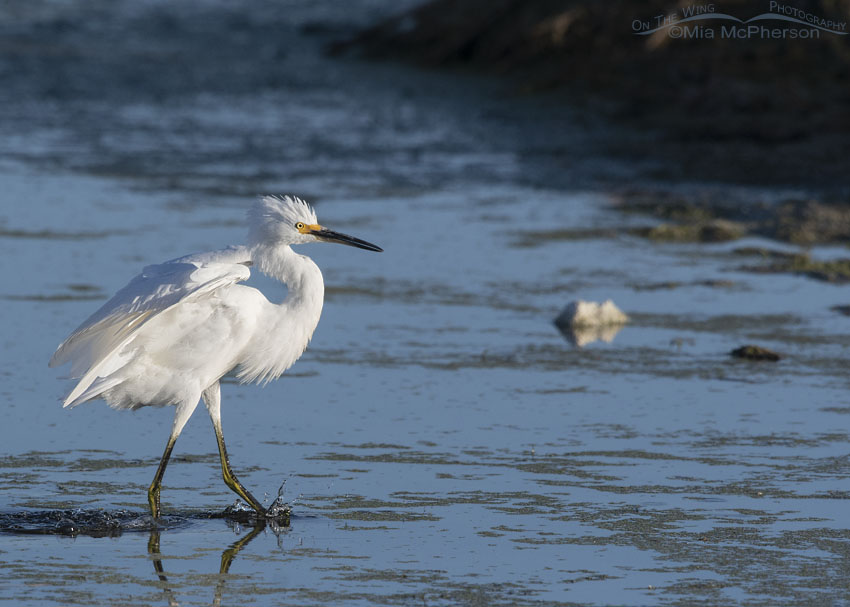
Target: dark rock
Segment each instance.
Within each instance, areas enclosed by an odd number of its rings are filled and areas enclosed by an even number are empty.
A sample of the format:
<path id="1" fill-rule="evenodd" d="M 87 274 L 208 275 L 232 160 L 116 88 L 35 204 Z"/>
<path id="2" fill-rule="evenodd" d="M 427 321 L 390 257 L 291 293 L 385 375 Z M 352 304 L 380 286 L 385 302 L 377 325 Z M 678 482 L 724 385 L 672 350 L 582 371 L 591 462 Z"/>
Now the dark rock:
<path id="1" fill-rule="evenodd" d="M 762 347 L 754 345 L 745 345 L 730 352 L 730 355 L 734 357 L 757 361 L 769 361 L 774 362 L 779 361 L 782 357 L 778 354 L 772 351 Z"/>

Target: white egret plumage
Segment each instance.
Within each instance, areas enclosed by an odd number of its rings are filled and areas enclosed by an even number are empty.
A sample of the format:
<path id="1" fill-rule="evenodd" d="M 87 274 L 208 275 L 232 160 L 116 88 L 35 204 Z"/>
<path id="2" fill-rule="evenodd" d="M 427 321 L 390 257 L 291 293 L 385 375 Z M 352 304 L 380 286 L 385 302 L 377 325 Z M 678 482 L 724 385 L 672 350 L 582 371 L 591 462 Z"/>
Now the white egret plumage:
<path id="1" fill-rule="evenodd" d="M 66 408 L 100 397 L 115 409 L 135 409 L 146 406 L 177 406 L 172 429 L 147 497 L 153 517 L 160 516 L 160 484 L 176 440 L 202 397 L 206 405 L 216 433 L 224 482 L 262 516 L 266 513 L 257 499 L 243 487 L 231 470 L 222 432 L 220 406 L 220 379 L 235 368 L 239 381 L 265 383 L 282 375 L 304 352 L 320 319 L 325 288 L 320 270 L 310 258 L 296 253 L 289 246 L 318 241 L 336 242 L 372 251 L 383 251 L 374 244 L 321 227 L 311 206 L 295 197 L 265 196 L 249 210 L 249 244 L 184 257 L 146 268 L 81 325 L 58 348 L 49 362 L 51 367 L 71 362 L 71 376 L 80 380 L 63 401 Z M 287 285 L 288 293 L 283 302 L 274 305 L 257 289 L 238 283 L 250 277 L 251 267 Z"/>

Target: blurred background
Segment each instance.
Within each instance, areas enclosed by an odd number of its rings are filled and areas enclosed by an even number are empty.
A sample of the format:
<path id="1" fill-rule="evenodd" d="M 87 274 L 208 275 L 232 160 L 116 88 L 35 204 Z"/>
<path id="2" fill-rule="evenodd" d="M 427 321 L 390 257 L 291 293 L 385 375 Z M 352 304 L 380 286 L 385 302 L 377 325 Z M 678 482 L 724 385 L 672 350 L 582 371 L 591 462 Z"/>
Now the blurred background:
<path id="1" fill-rule="evenodd" d="M 846 29 L 847 3 L 831 0 L 793 3 L 741 0 L 718 3 L 653 1 L 637 5 L 631 2 L 538 1 L 458 2 L 429 2 L 370 28 L 348 41 L 333 46 L 334 50 L 354 49 L 374 58 L 400 58 L 424 66 L 466 68 L 509 76 L 520 94 L 556 90 L 614 124 L 631 126 L 651 137 L 638 145 L 615 136 L 609 144 L 615 153 L 656 155 L 667 160 L 665 168 L 651 172 L 654 177 L 727 180 L 775 185 L 817 181 L 820 186 L 839 185 L 846 179 L 848 79 L 850 48 Z"/>
<path id="2" fill-rule="evenodd" d="M 846 361 L 850 344 L 848 155 L 850 144 L 850 6 L 845 2 L 606 2 L 539 0 L 199 2 L 33 1 L 0 6 L 0 263 L 6 280 L 0 290 L 0 400 L 5 420 L 0 429 L 0 594 L 17 604 L 497 605 L 574 604 L 832 604 L 845 600 L 848 450 Z M 233 467 L 245 485 L 269 503 L 286 480 L 284 497 L 295 504 L 290 529 L 256 528 L 218 517 L 234 498 L 221 481 L 213 432 L 200 409 L 178 442 L 162 488 L 165 521 L 157 528 L 146 514 L 146 492 L 170 428 L 172 411 L 112 412 L 101 401 L 62 411 L 59 398 L 71 384 L 45 365 L 57 344 L 146 264 L 244 242 L 247 206 L 262 193 L 295 193 L 315 205 L 321 223 L 383 246 L 381 256 L 317 245 L 301 249 L 322 267 L 327 287 L 323 318 L 307 353 L 284 377 L 262 389 L 225 379 L 222 411 Z M 626 326 L 579 336 L 552 323 L 568 302 L 613 300 L 630 318 Z M 776 354 L 772 361 L 740 360 L 730 351 L 755 344 Z M 255 275 L 249 283 L 280 300 L 286 289 Z"/>

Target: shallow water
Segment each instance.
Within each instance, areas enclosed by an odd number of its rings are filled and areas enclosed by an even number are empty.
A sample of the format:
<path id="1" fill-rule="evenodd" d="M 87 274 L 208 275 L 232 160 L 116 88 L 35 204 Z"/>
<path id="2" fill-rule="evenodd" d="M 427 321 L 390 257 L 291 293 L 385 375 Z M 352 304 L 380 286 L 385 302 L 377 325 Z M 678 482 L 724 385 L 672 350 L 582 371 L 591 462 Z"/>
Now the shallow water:
<path id="1" fill-rule="evenodd" d="M 623 230 L 650 220 L 616 213 L 610 191 L 586 176 L 597 171 L 619 187 L 640 163 L 564 152 L 546 141 L 545 128 L 520 118 L 532 103 L 548 121 L 546 100 L 498 99 L 496 84 L 322 57 L 320 21 L 345 31 L 387 9 L 365 2 L 350 15 L 297 5 L 264 25 L 287 43 L 253 58 L 276 66 L 274 81 L 247 92 L 267 70 L 248 71 L 225 49 L 201 65 L 197 81 L 186 82 L 167 71 L 148 81 L 110 81 L 99 96 L 83 85 L 54 87 L 36 72 L 15 82 L 21 95 L 0 125 L 0 257 L 7 280 L 0 293 L 3 321 L 0 394 L 6 423 L 0 428 L 0 596 L 17 605 L 288 604 L 837 604 L 847 601 L 847 404 L 844 362 L 850 342 L 850 320 L 829 308 L 848 301 L 842 288 L 801 277 L 745 273 L 734 247 L 771 244 L 757 239 L 721 245 L 652 244 Z M 321 222 L 382 245 L 383 255 L 326 246 L 303 248 L 322 266 L 328 288 L 325 312 L 310 348 L 286 376 L 262 389 L 224 381 L 223 420 L 233 466 L 246 486 L 270 504 L 282 482 L 293 509 L 290 527 L 254 526 L 221 516 L 234 497 L 221 482 L 214 436 L 201 408 L 178 442 L 162 488 L 165 519 L 155 526 L 146 514 L 146 492 L 168 434 L 171 410 L 116 413 L 97 401 L 66 412 L 58 405 L 64 384 L 45 365 L 54 348 L 78 323 L 145 264 L 242 241 L 244 209 L 254 195 L 268 191 L 301 193 L 315 202 Z M 137 15 L 129 7 L 92 9 L 112 37 L 132 23 L 122 57 L 146 56 L 142 40 L 176 27 L 181 53 L 202 62 L 198 42 L 239 28 L 239 17 L 212 3 L 190 19 L 149 2 Z M 575 348 L 551 323 L 562 307 L 572 299 L 614 300 L 633 320 L 610 341 Z M 55 44 L 77 51 L 57 67 L 70 76 L 85 74 L 110 37 L 77 39 L 43 6 Z M 733 360 L 727 352 L 750 341 L 784 354 L 779 364 Z M 18 24 L 23 58 L 50 55 Z M 580 143 L 596 128 L 585 120 L 558 125 Z M 282 296 L 281 287 L 253 277 L 254 284 Z M 253 6 L 253 28 L 270 16 Z"/>

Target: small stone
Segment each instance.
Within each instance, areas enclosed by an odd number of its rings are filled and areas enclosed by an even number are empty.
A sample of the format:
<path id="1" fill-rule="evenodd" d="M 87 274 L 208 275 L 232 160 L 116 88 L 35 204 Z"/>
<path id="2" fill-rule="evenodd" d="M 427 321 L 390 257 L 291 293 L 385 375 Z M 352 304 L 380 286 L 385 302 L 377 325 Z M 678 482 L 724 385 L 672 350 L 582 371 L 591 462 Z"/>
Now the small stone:
<path id="1" fill-rule="evenodd" d="M 601 304 L 589 301 L 577 300 L 568 304 L 555 320 L 556 325 L 572 328 L 608 326 L 625 324 L 629 320 L 628 316 L 624 313 L 609 299 Z"/>
<path id="2" fill-rule="evenodd" d="M 601 304 L 589 301 L 577 300 L 568 304 L 554 322 L 559 329 L 572 344 L 580 347 L 599 340 L 609 343 L 629 319 L 610 299 Z"/>

